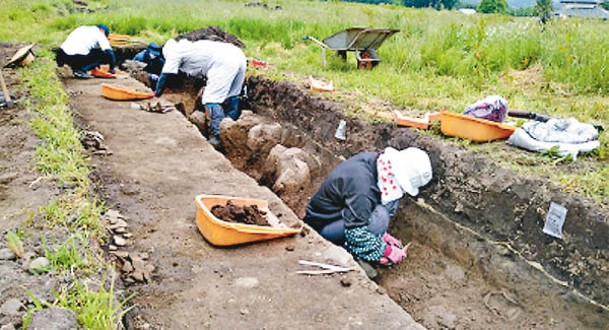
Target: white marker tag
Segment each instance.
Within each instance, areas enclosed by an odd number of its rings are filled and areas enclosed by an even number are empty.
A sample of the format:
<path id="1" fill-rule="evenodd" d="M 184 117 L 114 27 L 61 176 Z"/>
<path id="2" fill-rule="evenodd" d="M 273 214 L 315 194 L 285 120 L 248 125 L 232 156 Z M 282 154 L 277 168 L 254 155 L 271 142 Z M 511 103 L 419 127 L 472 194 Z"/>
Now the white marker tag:
<path id="1" fill-rule="evenodd" d="M 543 230 L 543 232 L 551 236 L 562 239 L 562 228 L 565 221 L 568 210 L 564 207 L 562 205 L 551 202 L 551 204 L 548 212 Z"/>

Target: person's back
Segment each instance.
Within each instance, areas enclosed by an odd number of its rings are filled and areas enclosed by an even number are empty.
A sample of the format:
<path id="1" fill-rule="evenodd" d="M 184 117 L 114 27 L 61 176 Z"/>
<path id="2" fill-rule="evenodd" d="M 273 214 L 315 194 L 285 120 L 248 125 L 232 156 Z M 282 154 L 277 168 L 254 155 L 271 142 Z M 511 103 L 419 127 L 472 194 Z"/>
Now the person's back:
<path id="1" fill-rule="evenodd" d="M 191 76 L 198 77 L 206 76 L 212 66 L 217 65 L 231 65 L 231 63 L 245 63 L 245 56 L 239 48 L 231 44 L 220 42 L 205 40 L 193 42 L 183 39 L 176 43 L 169 53 L 165 55 L 166 59 L 166 63 L 174 63 L 178 65 L 168 65 L 171 70 L 163 70 L 167 73 L 177 73 L 177 69 Z"/>
<path id="2" fill-rule="evenodd" d="M 60 47 L 67 55 L 87 55 L 93 49 L 99 48 L 103 51 L 110 49 L 112 49 L 108 40 L 97 26 L 80 26 L 71 32 Z"/>
<path id="3" fill-rule="evenodd" d="M 318 229 L 326 225 L 343 217 L 343 209 L 347 206 L 349 197 L 350 199 L 355 194 L 365 195 L 368 200 L 372 203 L 378 203 L 380 200 L 380 193 L 376 185 L 376 161 L 378 154 L 374 152 L 363 152 L 352 157 L 339 164 L 328 176 L 317 192 L 313 195 L 307 207 L 307 212 L 305 217 L 305 221 L 314 228 Z M 369 214 L 361 214 L 366 218 L 360 219 L 349 219 L 349 225 L 364 225 Z M 357 206 L 365 207 L 365 205 L 358 204 Z M 366 212 L 352 212 L 357 214 Z"/>

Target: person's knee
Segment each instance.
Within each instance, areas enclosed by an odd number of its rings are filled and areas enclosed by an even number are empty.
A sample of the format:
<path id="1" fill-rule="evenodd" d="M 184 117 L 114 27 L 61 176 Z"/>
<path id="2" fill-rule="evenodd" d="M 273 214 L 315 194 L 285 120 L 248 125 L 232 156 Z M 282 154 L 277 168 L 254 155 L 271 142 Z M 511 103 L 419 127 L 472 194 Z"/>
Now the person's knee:
<path id="1" fill-rule="evenodd" d="M 216 103 L 206 103 L 205 106 L 206 111 L 210 120 L 210 124 L 211 132 L 213 136 L 219 136 L 220 132 L 220 122 L 224 119 L 225 115 L 224 111 L 221 105 Z"/>
<path id="2" fill-rule="evenodd" d="M 384 234 L 387 230 L 389 225 L 390 214 L 386 207 L 382 205 L 378 205 L 373 211 L 371 215 L 368 227 L 369 231 L 376 235 L 380 235 Z"/>
<path id="3" fill-rule="evenodd" d="M 228 98 L 227 98 L 225 102 L 226 106 L 226 116 L 230 117 L 231 119 L 235 120 L 239 119 L 239 118 L 241 114 L 239 103 L 240 105 L 239 96 L 232 96 Z"/>

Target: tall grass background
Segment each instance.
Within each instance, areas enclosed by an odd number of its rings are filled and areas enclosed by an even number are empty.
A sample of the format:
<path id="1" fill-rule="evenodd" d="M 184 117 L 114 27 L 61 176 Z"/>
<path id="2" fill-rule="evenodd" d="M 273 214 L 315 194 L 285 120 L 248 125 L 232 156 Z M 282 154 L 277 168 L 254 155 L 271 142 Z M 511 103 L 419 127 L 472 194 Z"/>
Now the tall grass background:
<path id="1" fill-rule="evenodd" d="M 47 48 L 58 47 L 70 30 L 80 25 L 106 23 L 113 32 L 132 35 L 145 41 L 161 43 L 184 32 L 212 25 L 236 35 L 246 43 L 245 51 L 248 56 L 261 58 L 273 64 L 273 70 L 264 73 L 274 78 L 302 81 L 307 75 L 331 80 L 341 93 L 326 97 L 348 102 L 349 115 L 356 116 L 375 111 L 378 104 L 390 104 L 391 108 L 424 111 L 443 109 L 460 112 L 468 105 L 488 95 L 498 94 L 507 99 L 510 109 L 526 110 L 561 117 L 574 117 L 581 121 L 600 123 L 609 126 L 609 85 L 608 66 L 609 26 L 605 21 L 576 19 L 556 20 L 542 26 L 537 18 L 521 18 L 499 15 L 463 15 L 456 11 L 441 11 L 390 6 L 372 6 L 353 3 L 287 0 L 266 3 L 271 8 L 278 4 L 282 10 L 269 10 L 259 6 L 247 7 L 247 1 L 132 0 L 128 1 L 106 0 L 88 1 L 93 12 L 74 12 L 75 6 L 70 0 L 5 0 L 0 11 L 0 40 L 36 42 Z M 322 39 L 347 27 L 392 27 L 401 30 L 377 50 L 382 63 L 372 71 L 357 71 L 354 56 L 350 53 L 346 64 L 328 52 L 328 66 L 321 66 L 321 47 L 301 39 L 307 35 Z M 609 139 L 602 133 L 600 149 L 587 158 L 599 161 L 591 171 L 596 174 L 607 167 Z"/>

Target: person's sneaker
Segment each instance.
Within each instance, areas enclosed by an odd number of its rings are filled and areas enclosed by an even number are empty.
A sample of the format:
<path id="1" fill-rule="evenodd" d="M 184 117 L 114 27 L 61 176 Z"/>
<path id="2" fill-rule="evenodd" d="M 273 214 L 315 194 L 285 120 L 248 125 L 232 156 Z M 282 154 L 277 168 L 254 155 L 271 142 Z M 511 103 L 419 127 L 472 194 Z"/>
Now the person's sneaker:
<path id="1" fill-rule="evenodd" d="M 220 139 L 216 136 L 211 136 L 208 140 L 209 143 L 215 148 L 219 147 L 221 144 L 221 143 Z"/>
<path id="2" fill-rule="evenodd" d="M 357 260 L 358 265 L 364 270 L 368 278 L 372 279 L 373 281 L 378 275 L 378 273 L 374 267 L 369 263 L 365 261 L 360 259 L 361 260 Z"/>
<path id="3" fill-rule="evenodd" d="M 89 79 L 94 78 L 93 76 L 84 71 L 80 70 L 74 70 L 73 73 L 74 77 L 81 79 Z"/>

